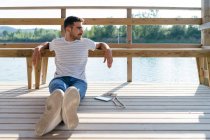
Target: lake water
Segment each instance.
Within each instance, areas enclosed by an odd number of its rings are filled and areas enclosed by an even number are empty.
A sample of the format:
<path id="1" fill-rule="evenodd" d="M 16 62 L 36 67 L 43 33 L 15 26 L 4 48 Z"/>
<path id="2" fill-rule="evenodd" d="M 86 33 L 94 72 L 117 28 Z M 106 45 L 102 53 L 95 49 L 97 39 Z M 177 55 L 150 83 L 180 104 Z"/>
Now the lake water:
<path id="1" fill-rule="evenodd" d="M 177 83 L 198 84 L 199 81 L 195 58 L 133 58 L 133 81 L 143 83 L 164 83 L 175 84 Z M 113 67 L 110 69 L 107 68 L 106 64 L 103 63 L 103 58 L 89 58 L 88 63 L 86 69 L 87 78 L 89 82 L 94 81 L 123 81 L 125 82 L 127 79 L 127 69 L 126 64 L 127 62 L 125 58 L 114 58 Z M 0 62 L 1 66 L 0 71 L 0 82 L 16 82 L 27 83 L 26 62 L 25 58 L 0 58 Z M 54 58 L 50 58 L 49 63 L 47 81 L 49 82 L 53 77 L 55 69 L 54 62 Z"/>

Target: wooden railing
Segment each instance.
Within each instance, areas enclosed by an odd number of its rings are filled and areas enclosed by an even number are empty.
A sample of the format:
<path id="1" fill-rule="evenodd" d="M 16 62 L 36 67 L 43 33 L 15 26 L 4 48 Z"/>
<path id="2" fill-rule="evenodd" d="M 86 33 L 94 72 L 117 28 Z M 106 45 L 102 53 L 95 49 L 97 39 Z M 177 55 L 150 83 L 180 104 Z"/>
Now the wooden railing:
<path id="1" fill-rule="evenodd" d="M 132 41 L 132 25 L 201 25 L 204 17 L 200 18 L 132 18 L 132 9 L 148 9 L 171 10 L 201 10 L 201 8 L 193 7 L 153 7 L 131 6 L 71 6 L 56 6 L 50 7 L 44 6 L 42 7 L 0 7 L 0 10 L 22 10 L 31 9 L 29 10 L 36 9 L 60 9 L 61 13 L 60 18 L 0 18 L 0 25 L 61 25 L 61 31 L 64 35 L 63 27 L 62 29 L 64 18 L 65 20 L 67 9 L 99 9 L 97 10 L 104 9 L 127 9 L 127 18 L 84 18 L 85 20 L 84 25 L 127 25 L 127 43 L 123 44 L 118 44 L 110 43 L 111 48 L 119 48 L 117 49 L 113 49 L 114 55 L 119 56 L 127 57 L 127 81 L 130 82 L 132 81 L 132 57 L 137 56 L 148 56 L 146 57 L 156 56 L 160 57 L 163 56 L 185 56 L 192 57 L 190 56 L 199 57 L 207 57 L 210 51 L 202 49 L 203 44 L 185 44 L 163 43 L 155 43 L 149 44 L 145 43 L 133 44 Z M 4 44 L 0 44 L 0 48 L 14 48 L 30 48 L 32 49 L 40 43 L 18 43 L 14 44 L 6 43 Z M 207 85 L 210 85 L 209 76 L 210 74 L 206 76 L 202 75 L 203 70 L 209 70 L 203 64 L 204 62 L 207 63 L 206 59 L 201 62 L 201 59 L 197 58 L 197 62 L 199 67 L 199 75 L 200 79 L 206 77 L 208 82 Z M 94 57 L 101 56 L 101 51 L 97 51 L 89 54 Z M 54 56 L 46 52 L 47 56 Z M 202 10 L 203 13 L 207 13 L 207 11 Z M 150 50 L 149 48 L 153 48 L 155 51 Z M 147 54 L 148 55 L 143 55 L 143 52 Z M 205 44 L 206 47 L 210 44 Z M 182 47 L 182 50 L 178 49 Z M 181 52 L 185 54 L 181 55 Z M 163 55 L 167 53 L 169 55 Z M 162 50 L 161 48 L 166 48 Z M 171 52 L 174 50 L 173 54 Z M 202 83 L 202 80 L 199 81 Z M 125 49 L 118 49 L 123 48 Z"/>

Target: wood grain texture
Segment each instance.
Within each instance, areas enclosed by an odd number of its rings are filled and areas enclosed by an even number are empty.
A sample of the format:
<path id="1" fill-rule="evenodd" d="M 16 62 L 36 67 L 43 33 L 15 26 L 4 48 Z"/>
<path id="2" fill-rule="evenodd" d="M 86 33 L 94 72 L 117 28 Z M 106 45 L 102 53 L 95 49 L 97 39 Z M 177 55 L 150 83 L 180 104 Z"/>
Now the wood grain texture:
<path id="1" fill-rule="evenodd" d="M 210 123 L 210 90 L 208 87 L 200 85 L 179 84 L 175 85 L 159 84 L 142 84 L 133 82 L 131 83 L 105 82 L 97 83 L 89 83 L 89 86 L 86 97 L 80 104 L 78 111 L 78 115 L 80 120 L 78 127 L 74 130 L 68 131 L 64 124 L 60 124 L 50 133 L 42 137 L 36 137 L 34 134 L 34 127 L 39 118 L 44 110 L 45 101 L 49 95 L 48 88 L 48 84 L 41 86 L 40 90 L 29 89 L 24 85 L 13 84 L 13 85 L 6 83 L 0 85 L 0 139 L 4 140 L 23 139 L 27 140 L 48 139 L 56 139 L 61 140 L 73 139 L 77 140 L 84 139 L 100 139 L 104 140 L 113 139 L 129 139 L 127 140 L 134 139 L 149 139 L 178 139 L 183 139 L 204 140 L 209 139 Z M 120 101 L 126 105 L 126 109 L 117 109 L 112 102 L 104 102 L 93 99 L 96 96 L 111 92 L 117 94 Z"/>

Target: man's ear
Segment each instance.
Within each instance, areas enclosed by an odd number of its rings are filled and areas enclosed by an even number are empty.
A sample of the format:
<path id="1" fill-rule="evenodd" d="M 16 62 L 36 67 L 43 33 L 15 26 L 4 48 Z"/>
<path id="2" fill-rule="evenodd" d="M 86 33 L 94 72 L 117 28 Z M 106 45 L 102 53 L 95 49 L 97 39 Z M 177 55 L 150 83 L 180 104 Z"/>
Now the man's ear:
<path id="1" fill-rule="evenodd" d="M 69 26 L 67 26 L 65 30 L 67 31 L 65 32 L 71 32 L 71 29 L 73 29 Z"/>

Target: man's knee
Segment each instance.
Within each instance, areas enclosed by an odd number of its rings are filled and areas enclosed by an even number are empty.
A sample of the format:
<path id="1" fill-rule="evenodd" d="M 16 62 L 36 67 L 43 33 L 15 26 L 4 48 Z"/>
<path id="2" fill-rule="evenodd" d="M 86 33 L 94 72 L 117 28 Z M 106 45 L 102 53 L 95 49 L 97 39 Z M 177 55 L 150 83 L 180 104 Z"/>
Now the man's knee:
<path id="1" fill-rule="evenodd" d="M 51 94 L 54 90 L 59 89 L 63 91 L 64 93 L 67 87 L 66 86 L 66 85 L 62 80 L 58 79 L 54 79 L 50 82 L 49 86 L 49 90 Z"/>
<path id="2" fill-rule="evenodd" d="M 85 83 L 80 84 L 82 83 L 78 84 L 76 84 L 75 83 L 74 88 L 76 88 L 80 94 L 80 98 L 83 99 L 85 97 L 87 89 L 87 84 Z"/>

